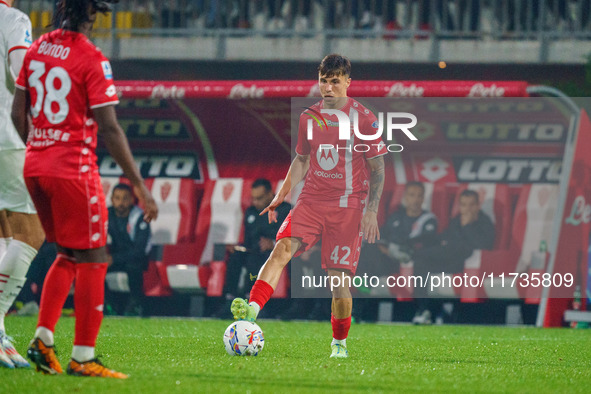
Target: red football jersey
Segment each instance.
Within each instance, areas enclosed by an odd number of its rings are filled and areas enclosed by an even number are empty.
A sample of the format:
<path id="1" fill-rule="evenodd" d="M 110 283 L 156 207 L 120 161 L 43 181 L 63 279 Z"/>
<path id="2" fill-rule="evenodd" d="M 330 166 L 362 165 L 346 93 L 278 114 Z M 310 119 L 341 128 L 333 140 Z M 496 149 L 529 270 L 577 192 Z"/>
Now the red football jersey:
<path id="1" fill-rule="evenodd" d="M 42 36 L 36 40 L 27 52 L 19 77 L 16 83 L 17 87 L 30 92 L 31 106 L 30 110 L 34 128 L 31 132 L 28 139 L 24 172 L 26 177 L 45 176 L 73 179 L 85 178 L 99 173 L 96 162 L 97 127 L 91 109 L 108 105 L 114 105 L 119 102 L 113 79 L 111 66 L 100 50 L 81 33 L 58 29 Z"/>
<path id="2" fill-rule="evenodd" d="M 310 166 L 305 178 L 305 183 L 299 198 L 319 204 L 347 208 L 363 209 L 369 186 L 369 171 L 366 160 L 388 153 L 381 137 L 370 140 L 363 140 L 357 137 L 352 131 L 354 115 L 358 117 L 358 129 L 362 135 L 375 135 L 378 125 L 375 115 L 356 100 L 349 98 L 345 106 L 339 110 L 348 116 L 351 121 L 350 136 L 349 140 L 340 140 L 337 115 L 320 114 L 323 107 L 323 101 L 318 102 L 300 115 L 297 147 L 295 152 L 301 155 L 310 155 Z M 308 119 L 312 120 L 312 139 L 308 137 Z M 316 120 L 320 119 L 320 125 Z"/>

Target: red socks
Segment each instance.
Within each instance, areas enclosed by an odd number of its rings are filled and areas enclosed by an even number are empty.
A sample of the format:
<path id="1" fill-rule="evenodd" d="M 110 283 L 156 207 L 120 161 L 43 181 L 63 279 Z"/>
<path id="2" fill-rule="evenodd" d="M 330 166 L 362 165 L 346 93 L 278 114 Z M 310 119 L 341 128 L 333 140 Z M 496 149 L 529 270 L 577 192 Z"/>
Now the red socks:
<path id="1" fill-rule="evenodd" d="M 40 304 L 38 327 L 44 327 L 53 332 L 58 321 L 61 315 L 62 309 L 68 295 L 76 273 L 76 264 L 73 260 L 62 254 L 58 254 L 56 259 L 50 268 L 45 279 Z"/>
<path id="2" fill-rule="evenodd" d="M 256 302 L 259 306 L 261 310 L 270 298 L 274 291 L 274 289 L 266 282 L 262 280 L 257 280 L 253 286 L 250 292 L 250 298 L 249 302 Z"/>
<path id="3" fill-rule="evenodd" d="M 337 340 L 343 340 L 347 338 L 348 334 L 351 324 L 351 316 L 343 319 L 338 319 L 331 315 L 331 322 L 333 333 L 333 338 Z"/>
<path id="4" fill-rule="evenodd" d="M 74 301 L 76 320 L 74 345 L 94 347 L 99 331 L 103 316 L 104 291 L 105 277 L 108 265 L 107 263 L 79 263 L 76 267 L 76 277 Z"/>
<path id="5" fill-rule="evenodd" d="M 74 278 L 76 279 L 74 300 L 76 320 L 74 345 L 94 347 L 103 317 L 104 287 L 105 277 L 108 265 L 107 263 L 78 263 L 62 254 L 58 254 L 45 279 L 41 300 L 38 327 L 44 327 L 53 332 L 61 314 L 63 306 L 69 293 Z"/>

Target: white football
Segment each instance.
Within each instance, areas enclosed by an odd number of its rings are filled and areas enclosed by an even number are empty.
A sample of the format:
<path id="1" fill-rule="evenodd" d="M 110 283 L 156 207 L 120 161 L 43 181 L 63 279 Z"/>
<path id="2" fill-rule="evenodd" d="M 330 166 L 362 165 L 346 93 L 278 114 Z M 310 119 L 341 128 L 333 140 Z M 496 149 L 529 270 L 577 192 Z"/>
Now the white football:
<path id="1" fill-rule="evenodd" d="M 226 351 L 229 355 L 248 356 L 257 356 L 263 348 L 264 344 L 264 339 L 263 332 L 259 326 L 255 323 L 242 320 L 238 320 L 229 325 L 224 334 L 223 339 Z"/>

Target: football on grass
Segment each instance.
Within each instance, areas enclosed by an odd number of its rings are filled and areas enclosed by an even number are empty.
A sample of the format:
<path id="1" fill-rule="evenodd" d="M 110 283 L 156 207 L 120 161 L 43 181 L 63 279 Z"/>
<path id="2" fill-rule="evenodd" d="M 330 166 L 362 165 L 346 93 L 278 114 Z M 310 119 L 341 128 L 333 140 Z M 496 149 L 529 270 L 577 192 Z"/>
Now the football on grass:
<path id="1" fill-rule="evenodd" d="M 240 320 L 229 325 L 224 334 L 223 339 L 226 351 L 229 355 L 248 356 L 257 356 L 263 348 L 264 344 L 264 339 L 263 332 L 259 326 L 256 323 Z"/>

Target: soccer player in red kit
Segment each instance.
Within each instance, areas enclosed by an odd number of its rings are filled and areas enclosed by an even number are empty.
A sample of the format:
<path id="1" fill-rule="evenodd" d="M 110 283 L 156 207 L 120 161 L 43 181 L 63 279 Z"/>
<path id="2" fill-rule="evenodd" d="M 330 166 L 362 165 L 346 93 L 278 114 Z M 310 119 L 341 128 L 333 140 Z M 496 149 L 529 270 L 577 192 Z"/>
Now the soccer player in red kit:
<path id="1" fill-rule="evenodd" d="M 276 287 L 282 271 L 291 258 L 312 247 L 318 240 L 322 239 L 322 265 L 331 279 L 329 283 L 342 284 L 332 289 L 332 314 L 331 319 L 333 336 L 331 357 L 348 357 L 346 341 L 351 323 L 352 300 L 350 290 L 344 277 L 355 275 L 360 251 L 362 236 L 371 244 L 379 237 L 377 211 L 384 184 L 384 166 L 383 155 L 387 153 L 385 145 L 380 138 L 368 141 L 351 134 L 348 140 L 340 140 L 337 114 L 321 114 L 322 110 L 340 110 L 352 119 L 357 118 L 360 132 L 365 135 L 375 135 L 378 124 L 375 116 L 359 102 L 346 96 L 350 82 L 351 65 L 348 59 L 336 54 L 325 56 L 318 69 L 319 85 L 322 100 L 300 115 L 296 156 L 291 165 L 281 189 L 270 204 L 262 213 L 269 212 L 269 221 L 276 221 L 275 210 L 294 186 L 304 179 L 304 186 L 295 206 L 283 223 L 277 235 L 277 242 L 269 258 L 263 266 L 251 291 L 249 303 L 243 299 L 238 298 L 233 301 L 231 308 L 234 318 L 254 321 Z M 321 124 L 313 122 L 312 138 L 308 139 L 308 119 L 323 117 Z M 359 152 L 353 146 L 362 143 L 370 149 L 365 152 Z M 338 281 L 333 281 L 332 277 L 338 277 Z"/>
<path id="2" fill-rule="evenodd" d="M 149 222 L 157 217 L 158 209 L 133 160 L 126 137 L 117 121 L 115 109 L 118 99 L 109 62 L 87 37 L 96 18 L 97 12 L 110 12 L 109 2 L 93 0 L 59 0 L 54 21 L 59 28 L 42 36 L 34 42 L 26 54 L 18 80 L 12 111 L 12 119 L 23 140 L 28 137 L 24 170 L 25 182 L 36 207 L 48 241 L 57 243 L 58 254 L 45 279 L 37 328 L 27 354 L 41 372 L 52 374 L 63 373 L 54 349 L 54 330 L 72 284 L 75 280 L 74 302 L 76 319 L 74 345 L 67 371 L 69 375 L 126 378 L 125 374 L 108 369 L 95 357 L 94 350 L 103 315 L 104 281 L 107 268 L 106 240 L 108 216 L 96 161 L 97 132 L 102 136 L 107 148 L 131 182 L 138 197 L 144 206 L 145 220 Z M 28 124 L 29 113 L 32 119 L 32 129 Z"/>

